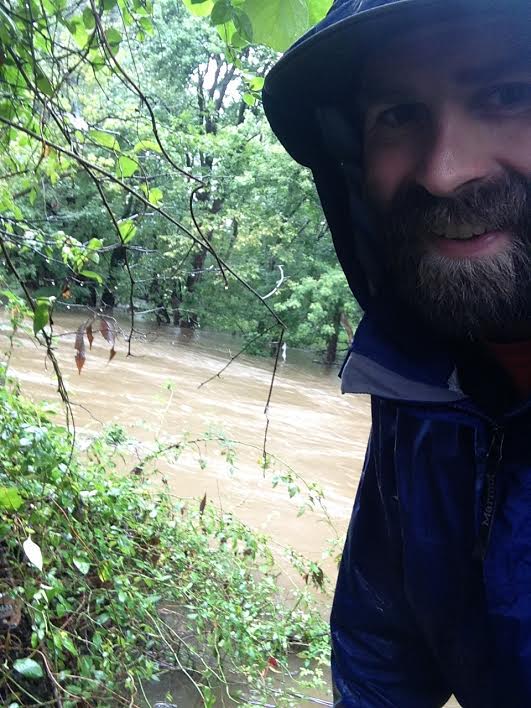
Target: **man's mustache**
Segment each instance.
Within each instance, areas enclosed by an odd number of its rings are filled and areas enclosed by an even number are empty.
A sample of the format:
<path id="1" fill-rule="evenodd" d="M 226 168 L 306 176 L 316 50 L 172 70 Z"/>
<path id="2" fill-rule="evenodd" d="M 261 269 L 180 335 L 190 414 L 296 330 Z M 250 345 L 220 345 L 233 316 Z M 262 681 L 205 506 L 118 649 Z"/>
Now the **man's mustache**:
<path id="1" fill-rule="evenodd" d="M 446 226 L 450 229 L 464 225 L 477 225 L 491 231 L 498 230 L 511 231 L 523 238 L 531 239 L 531 180 L 516 174 L 506 174 L 502 176 L 476 182 L 460 189 L 456 195 L 451 197 L 435 197 L 419 185 L 408 186 L 398 192 L 384 217 L 385 221 L 384 228 L 388 239 L 392 239 L 393 243 L 388 243 L 388 247 L 394 251 L 406 242 L 410 245 L 414 242 L 418 243 L 431 234 L 443 234 Z M 397 237 L 402 244 L 396 242 Z"/>

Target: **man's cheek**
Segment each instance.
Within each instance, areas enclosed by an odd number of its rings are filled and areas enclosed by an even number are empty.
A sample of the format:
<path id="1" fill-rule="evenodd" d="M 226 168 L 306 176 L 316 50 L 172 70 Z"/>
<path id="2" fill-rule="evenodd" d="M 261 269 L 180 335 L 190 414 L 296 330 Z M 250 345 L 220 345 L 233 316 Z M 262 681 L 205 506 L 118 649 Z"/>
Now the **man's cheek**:
<path id="1" fill-rule="evenodd" d="M 408 180 L 411 173 L 411 159 L 402 152 L 394 150 L 368 149 L 365 154 L 365 171 L 367 188 L 370 199 L 380 210 L 385 212 L 392 202 L 398 191 Z"/>

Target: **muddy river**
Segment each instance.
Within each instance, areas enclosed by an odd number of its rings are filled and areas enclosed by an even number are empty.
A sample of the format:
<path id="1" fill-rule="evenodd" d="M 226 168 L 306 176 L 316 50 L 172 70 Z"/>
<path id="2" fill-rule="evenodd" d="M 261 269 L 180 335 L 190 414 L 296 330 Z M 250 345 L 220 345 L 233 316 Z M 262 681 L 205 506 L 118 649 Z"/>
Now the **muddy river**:
<path id="1" fill-rule="evenodd" d="M 167 462 L 157 465 L 173 492 L 180 497 L 196 499 L 205 493 L 212 502 L 269 535 L 278 551 L 288 545 L 322 565 L 333 581 L 336 567 L 331 559 L 322 559 L 333 537 L 344 538 L 362 465 L 370 424 L 368 398 L 340 395 L 337 369 L 327 369 L 311 361 L 311 356 L 288 349 L 285 361 L 280 361 L 268 415 L 267 452 L 274 457 L 273 469 L 264 474 L 259 465 L 266 427 L 264 411 L 273 371 L 273 360 L 242 355 L 219 377 L 214 377 L 238 350 L 238 343 L 231 338 L 202 331 L 189 336 L 170 328 L 153 328 L 142 322 L 128 358 L 125 341 L 118 339 L 114 361 L 108 362 L 109 345 L 98 335 L 79 376 L 74 359 L 75 330 L 85 317 L 80 312 L 56 316 L 57 354 L 68 391 L 74 404 L 75 423 L 80 437 L 91 437 L 114 425 L 120 426 L 140 456 L 153 449 L 157 441 L 170 444 L 183 438 L 202 441 L 185 451 L 177 463 Z M 37 399 L 57 400 L 56 386 L 50 366 L 46 366 L 43 351 L 29 335 L 20 335 L 17 342 L 11 365 L 25 392 Z M 303 492 L 290 499 L 286 485 L 272 486 L 272 475 L 290 470 L 308 483 L 317 482 L 323 490 L 323 505 L 297 518 L 297 513 L 306 496 Z M 205 435 L 232 440 L 235 459 L 227 461 L 223 446 L 217 441 L 202 442 Z M 322 598 L 323 613 L 329 611 L 330 596 Z M 2 351 L 7 343 L 4 326 L 1 336 Z"/>

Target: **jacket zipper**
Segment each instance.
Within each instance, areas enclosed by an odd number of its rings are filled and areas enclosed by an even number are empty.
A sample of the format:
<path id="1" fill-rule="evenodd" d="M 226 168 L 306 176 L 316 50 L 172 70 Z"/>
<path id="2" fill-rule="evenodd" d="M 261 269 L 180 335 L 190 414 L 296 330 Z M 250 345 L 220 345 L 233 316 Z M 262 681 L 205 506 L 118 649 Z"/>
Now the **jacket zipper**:
<path id="1" fill-rule="evenodd" d="M 503 428 L 495 427 L 493 433 L 489 450 L 487 454 L 485 481 L 482 496 L 482 504 L 479 534 L 479 543 L 481 558 L 485 559 L 491 535 L 496 508 L 497 486 L 497 478 L 503 454 L 504 431 Z"/>

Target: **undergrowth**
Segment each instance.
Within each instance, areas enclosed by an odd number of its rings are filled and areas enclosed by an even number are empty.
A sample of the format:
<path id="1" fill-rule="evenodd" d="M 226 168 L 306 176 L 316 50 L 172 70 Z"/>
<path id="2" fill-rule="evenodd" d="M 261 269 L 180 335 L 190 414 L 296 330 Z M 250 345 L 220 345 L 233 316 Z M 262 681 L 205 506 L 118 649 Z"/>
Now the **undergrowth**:
<path id="1" fill-rule="evenodd" d="M 73 448 L 71 434 L 53 421 L 45 406 L 25 401 L 14 385 L 4 381 L 0 395 L 0 704 L 13 707 L 26 705 L 91 706 L 146 705 L 145 686 L 166 671 L 175 669 L 196 688 L 199 704 L 216 706 L 215 691 L 224 686 L 225 705 L 264 704 L 272 694 L 276 706 L 301 705 L 295 693 L 324 685 L 322 671 L 328 660 L 328 630 L 304 589 L 289 597 L 278 592 L 278 570 L 265 537 L 250 530 L 233 516 L 219 512 L 209 504 L 184 505 L 165 490 L 156 493 L 139 477 L 116 472 L 117 447 L 101 437 L 82 453 Z M 288 658 L 295 651 L 302 661 L 294 684 L 289 672 Z M 289 674 L 289 689 L 283 681 Z"/>

